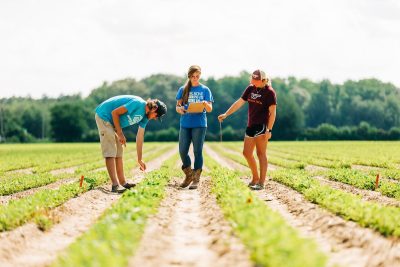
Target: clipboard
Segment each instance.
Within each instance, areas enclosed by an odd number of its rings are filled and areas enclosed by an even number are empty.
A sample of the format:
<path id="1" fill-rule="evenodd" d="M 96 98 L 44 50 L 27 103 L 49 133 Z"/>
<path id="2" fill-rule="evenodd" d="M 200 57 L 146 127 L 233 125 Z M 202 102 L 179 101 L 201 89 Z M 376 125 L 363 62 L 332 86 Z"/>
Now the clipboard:
<path id="1" fill-rule="evenodd" d="M 203 112 L 205 108 L 203 103 L 201 102 L 191 102 L 193 103 L 189 103 L 189 105 L 186 111 L 186 112 L 191 113 L 201 113 Z"/>

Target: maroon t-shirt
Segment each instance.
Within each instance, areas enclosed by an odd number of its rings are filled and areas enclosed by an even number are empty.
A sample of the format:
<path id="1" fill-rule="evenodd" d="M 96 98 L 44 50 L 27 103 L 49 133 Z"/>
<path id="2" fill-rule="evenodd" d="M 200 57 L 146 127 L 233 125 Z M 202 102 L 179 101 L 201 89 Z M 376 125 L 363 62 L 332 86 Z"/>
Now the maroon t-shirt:
<path id="1" fill-rule="evenodd" d="M 249 103 L 249 107 L 248 112 L 248 123 L 247 127 L 250 127 L 254 125 L 267 124 L 269 117 L 269 106 L 278 104 L 277 103 L 275 90 L 272 87 L 266 86 L 263 88 L 257 88 L 253 85 L 249 85 L 242 94 L 241 98 Z"/>

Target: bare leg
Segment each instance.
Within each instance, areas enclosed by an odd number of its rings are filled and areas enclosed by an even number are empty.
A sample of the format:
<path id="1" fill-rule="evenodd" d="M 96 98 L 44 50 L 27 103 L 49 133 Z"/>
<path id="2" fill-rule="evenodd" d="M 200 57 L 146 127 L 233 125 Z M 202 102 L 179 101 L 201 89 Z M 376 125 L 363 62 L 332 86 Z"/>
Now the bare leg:
<path id="1" fill-rule="evenodd" d="M 255 149 L 255 143 L 254 138 L 251 138 L 245 137 L 244 141 L 243 154 L 247 161 L 252 173 L 252 179 L 251 183 L 253 184 L 258 183 L 259 179 L 259 177 L 257 169 L 257 164 L 253 155 L 254 147 Z"/>
<path id="2" fill-rule="evenodd" d="M 126 183 L 126 181 L 124 173 L 123 162 L 123 158 L 121 157 L 116 157 L 115 159 L 116 165 L 116 169 L 117 175 L 119 182 L 120 185 L 125 185 Z"/>
<path id="3" fill-rule="evenodd" d="M 267 169 L 267 165 L 268 165 L 266 152 L 268 140 L 266 140 L 265 135 L 261 135 L 263 136 L 256 137 L 255 140 L 257 152 L 257 156 L 259 160 L 260 168 L 260 177 L 259 184 L 264 185 L 266 177 Z"/>
<path id="4" fill-rule="evenodd" d="M 111 157 L 106 157 L 108 158 L 105 158 L 106 167 L 110 178 L 112 182 L 112 185 L 118 185 L 118 181 L 116 175 L 116 167 L 115 158 Z"/>

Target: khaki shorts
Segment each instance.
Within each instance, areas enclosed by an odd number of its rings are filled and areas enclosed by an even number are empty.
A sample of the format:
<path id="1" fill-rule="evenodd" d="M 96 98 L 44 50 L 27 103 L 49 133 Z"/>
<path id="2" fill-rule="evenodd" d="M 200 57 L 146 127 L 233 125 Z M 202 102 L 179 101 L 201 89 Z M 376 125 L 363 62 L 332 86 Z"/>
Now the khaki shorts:
<path id="1" fill-rule="evenodd" d="M 112 124 L 102 119 L 96 114 L 95 117 L 96 123 L 98 128 L 101 146 L 103 157 L 108 158 L 106 157 L 111 157 L 113 158 L 118 157 L 122 157 L 123 153 L 123 148 L 119 141 L 113 126 Z"/>

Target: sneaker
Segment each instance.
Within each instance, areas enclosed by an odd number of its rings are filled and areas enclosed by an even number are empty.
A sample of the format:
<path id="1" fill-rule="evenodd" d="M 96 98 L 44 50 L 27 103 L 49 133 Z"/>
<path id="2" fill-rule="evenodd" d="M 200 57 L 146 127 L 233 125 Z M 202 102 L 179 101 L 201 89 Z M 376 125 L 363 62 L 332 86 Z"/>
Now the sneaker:
<path id="1" fill-rule="evenodd" d="M 128 189 L 124 188 L 120 189 L 119 186 L 120 185 L 112 185 L 111 192 L 116 193 L 122 193 Z"/>
<path id="2" fill-rule="evenodd" d="M 251 183 L 251 181 L 248 185 L 249 189 L 250 188 L 256 185 L 256 183 Z"/>
<path id="3" fill-rule="evenodd" d="M 251 190 L 262 190 L 266 187 L 265 186 L 260 184 L 256 184 L 252 186 L 249 186 Z"/>
<path id="4" fill-rule="evenodd" d="M 125 189 L 129 189 L 134 187 L 137 185 L 133 183 L 124 183 L 126 184 L 122 185 Z"/>

